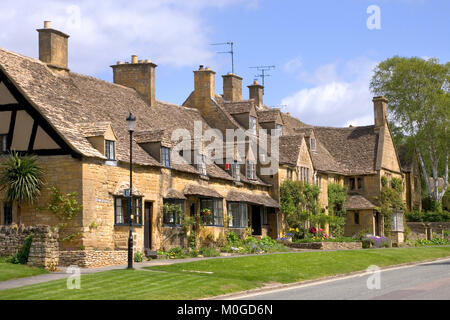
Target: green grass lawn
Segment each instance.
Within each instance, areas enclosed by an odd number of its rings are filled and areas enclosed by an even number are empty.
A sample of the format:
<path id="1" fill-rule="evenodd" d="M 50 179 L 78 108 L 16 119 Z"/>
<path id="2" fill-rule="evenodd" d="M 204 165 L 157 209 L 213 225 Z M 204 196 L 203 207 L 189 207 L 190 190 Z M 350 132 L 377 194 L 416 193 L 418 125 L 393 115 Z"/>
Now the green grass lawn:
<path id="1" fill-rule="evenodd" d="M 9 263 L 6 263 L 5 258 L 0 258 L 0 281 L 4 281 L 14 279 L 26 277 L 33 276 L 45 273 L 47 273 L 47 271 L 43 269 L 29 267 L 25 265 L 17 265 Z"/>
<path id="2" fill-rule="evenodd" d="M 294 253 L 207 260 L 164 266 L 148 267 L 149 271 L 127 270 L 117 270 L 82 276 L 81 283 L 81 290 L 67 290 L 66 285 L 66 280 L 58 280 L 30 286 L 0 291 L 0 299 L 194 299 L 241 291 L 259 287 L 271 282 L 288 283 L 312 279 L 366 269 L 370 265 L 385 266 L 417 261 L 446 257 L 450 257 L 450 247 L 429 247 L 427 248 L 405 248 L 391 249 Z"/>

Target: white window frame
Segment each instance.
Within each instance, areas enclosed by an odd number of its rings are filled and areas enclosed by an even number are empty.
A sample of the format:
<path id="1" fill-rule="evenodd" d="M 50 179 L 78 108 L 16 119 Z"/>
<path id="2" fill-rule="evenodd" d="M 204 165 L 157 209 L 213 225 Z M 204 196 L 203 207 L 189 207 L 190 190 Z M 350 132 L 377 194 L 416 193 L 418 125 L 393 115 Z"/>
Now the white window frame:
<path id="1" fill-rule="evenodd" d="M 257 127 L 257 121 L 256 117 L 250 116 L 249 123 L 249 128 L 252 133 L 256 135 Z"/>

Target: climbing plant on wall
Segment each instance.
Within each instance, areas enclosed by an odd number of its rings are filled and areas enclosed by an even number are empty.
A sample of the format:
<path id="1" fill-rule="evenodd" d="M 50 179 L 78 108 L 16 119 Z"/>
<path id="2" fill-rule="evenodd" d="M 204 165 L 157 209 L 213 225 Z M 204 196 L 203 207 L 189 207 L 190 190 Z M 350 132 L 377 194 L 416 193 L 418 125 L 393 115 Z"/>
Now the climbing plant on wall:
<path id="1" fill-rule="evenodd" d="M 392 229 L 392 217 L 394 213 L 405 210 L 405 206 L 403 200 L 403 183 L 402 179 L 398 178 L 392 178 L 390 182 L 388 180 L 384 175 L 381 179 L 382 186 L 380 200 L 380 205 L 377 210 L 382 214 L 384 221 L 384 231 L 386 236 L 390 236 Z"/>

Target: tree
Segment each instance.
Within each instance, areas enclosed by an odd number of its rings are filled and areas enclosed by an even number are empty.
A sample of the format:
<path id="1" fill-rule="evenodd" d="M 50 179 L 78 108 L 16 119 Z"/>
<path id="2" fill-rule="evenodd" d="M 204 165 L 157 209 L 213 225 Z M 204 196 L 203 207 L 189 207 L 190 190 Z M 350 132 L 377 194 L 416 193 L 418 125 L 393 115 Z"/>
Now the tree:
<path id="1" fill-rule="evenodd" d="M 26 156 L 20 157 L 16 152 L 12 152 L 1 167 L 0 174 L 0 191 L 6 190 L 5 202 L 17 203 L 17 216 L 18 224 L 21 224 L 21 207 L 23 203 L 33 203 L 39 194 L 44 183 L 43 180 L 43 171 L 37 164 L 37 158 L 34 156 Z"/>
<path id="2" fill-rule="evenodd" d="M 376 68 L 370 86 L 375 95 L 384 95 L 389 101 L 389 109 L 396 126 L 400 128 L 411 143 L 407 143 L 417 156 L 431 202 L 440 202 L 448 186 L 448 171 L 450 136 L 449 128 L 450 102 L 450 63 L 442 64 L 436 59 L 424 60 L 416 57 L 408 58 L 395 56 L 382 62 Z M 438 187 L 438 178 L 441 173 L 444 177 L 444 186 L 440 191 Z M 429 177 L 431 173 L 433 183 L 430 184 Z"/>

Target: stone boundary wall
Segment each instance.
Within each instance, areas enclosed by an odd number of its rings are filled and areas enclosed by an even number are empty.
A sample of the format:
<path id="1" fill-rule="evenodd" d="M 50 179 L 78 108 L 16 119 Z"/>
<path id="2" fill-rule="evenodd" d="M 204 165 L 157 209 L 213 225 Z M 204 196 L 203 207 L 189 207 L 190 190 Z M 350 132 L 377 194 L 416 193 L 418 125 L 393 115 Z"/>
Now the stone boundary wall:
<path id="1" fill-rule="evenodd" d="M 322 242 L 300 243 L 288 243 L 284 242 L 285 245 L 292 248 L 303 249 L 329 250 L 343 250 L 362 249 L 362 242 Z"/>
<path id="2" fill-rule="evenodd" d="M 127 264 L 128 258 L 128 250 L 112 250 L 108 251 L 96 250 L 76 250 L 72 251 L 59 251 L 59 266 L 67 266 L 76 265 L 80 267 L 90 268 L 103 267 L 103 266 Z"/>
<path id="3" fill-rule="evenodd" d="M 443 229 L 444 230 L 450 230 L 450 222 L 407 222 L 406 224 L 410 229 L 411 231 L 408 237 L 408 240 L 427 239 L 428 231 L 430 227 L 432 232 L 433 233 L 442 234 Z"/>
<path id="4" fill-rule="evenodd" d="M 31 245 L 29 256 L 28 265 L 53 270 L 58 266 L 59 248 L 58 240 L 59 236 L 57 231 L 52 231 L 50 227 L 45 225 L 31 226 L 22 226 L 12 225 L 10 226 L 0 226 L 0 256 L 7 257 L 17 254 L 21 249 L 28 235 L 33 234 L 33 239 Z"/>

